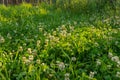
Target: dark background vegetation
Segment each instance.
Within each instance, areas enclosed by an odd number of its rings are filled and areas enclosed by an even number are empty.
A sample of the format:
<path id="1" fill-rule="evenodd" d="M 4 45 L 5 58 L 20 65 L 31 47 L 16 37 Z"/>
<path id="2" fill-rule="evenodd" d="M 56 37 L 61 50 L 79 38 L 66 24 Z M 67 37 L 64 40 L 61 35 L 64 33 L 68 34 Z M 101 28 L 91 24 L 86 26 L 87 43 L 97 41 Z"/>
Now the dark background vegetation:
<path id="1" fill-rule="evenodd" d="M 57 7 L 61 7 L 67 9 L 71 9 L 69 10 L 74 9 L 77 11 L 81 9 L 83 10 L 86 9 L 90 8 L 93 9 L 94 8 L 96 10 L 100 10 L 106 7 L 106 6 L 110 8 L 111 9 L 112 9 L 116 10 L 116 6 L 118 2 L 119 4 L 120 2 L 119 0 L 0 0 L 0 3 L 3 4 L 8 5 L 13 4 L 11 5 L 16 4 L 17 5 L 23 3 L 24 2 L 28 3 L 32 3 L 34 5 L 40 5 L 41 3 L 45 3 L 49 5 L 53 5 Z"/>

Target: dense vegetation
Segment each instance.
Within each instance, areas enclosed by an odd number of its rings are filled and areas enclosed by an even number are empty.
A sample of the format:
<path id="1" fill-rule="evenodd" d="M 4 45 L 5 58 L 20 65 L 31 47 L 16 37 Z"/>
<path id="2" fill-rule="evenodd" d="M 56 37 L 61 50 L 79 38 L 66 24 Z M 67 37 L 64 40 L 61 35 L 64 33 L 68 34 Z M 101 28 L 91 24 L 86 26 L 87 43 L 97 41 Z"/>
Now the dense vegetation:
<path id="1" fill-rule="evenodd" d="M 120 78 L 120 58 L 119 60 L 120 54 L 120 19 L 119 8 L 119 2 L 116 7 L 112 9 L 107 4 L 104 8 L 99 6 L 99 10 L 94 4 L 90 4 L 88 8 L 84 5 L 86 0 L 83 0 L 81 7 L 77 7 L 76 3 L 72 6 L 72 5 L 68 7 L 59 5 L 47 5 L 43 3 L 38 6 L 33 6 L 30 4 L 24 4 L 13 6 L 8 6 L 0 5 L 0 80 L 119 80 Z M 73 0 L 76 1 L 78 0 Z"/>

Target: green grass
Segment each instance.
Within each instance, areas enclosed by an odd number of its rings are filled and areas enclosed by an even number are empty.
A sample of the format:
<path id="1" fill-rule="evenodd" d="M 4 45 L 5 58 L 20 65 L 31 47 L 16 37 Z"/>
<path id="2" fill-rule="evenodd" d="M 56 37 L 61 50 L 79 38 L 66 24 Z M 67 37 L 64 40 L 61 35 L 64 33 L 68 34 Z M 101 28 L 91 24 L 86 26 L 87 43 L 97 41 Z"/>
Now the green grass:
<path id="1" fill-rule="evenodd" d="M 55 9 L 49 6 L 41 7 L 43 6 L 32 6 L 29 4 L 23 4 L 18 6 L 10 6 L 6 7 L 2 5 L 0 7 L 0 80 L 70 80 L 116 80 L 120 79 L 120 51 L 120 17 L 117 13 L 114 17 L 112 12 L 108 16 L 108 13 L 103 13 L 105 14 L 91 12 L 88 14 L 82 13 L 76 14 L 69 11 L 65 11 L 60 8 Z"/>

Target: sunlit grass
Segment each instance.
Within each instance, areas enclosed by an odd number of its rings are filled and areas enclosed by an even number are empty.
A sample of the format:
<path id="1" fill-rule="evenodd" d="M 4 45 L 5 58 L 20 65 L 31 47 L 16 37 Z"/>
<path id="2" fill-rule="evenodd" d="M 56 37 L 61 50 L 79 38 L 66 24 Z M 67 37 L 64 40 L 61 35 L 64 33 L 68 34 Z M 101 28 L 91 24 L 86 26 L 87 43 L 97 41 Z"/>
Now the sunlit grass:
<path id="1" fill-rule="evenodd" d="M 97 13 L 91 14 L 86 14 L 82 13 L 80 14 L 76 14 L 62 10 L 61 8 L 50 10 L 50 8 L 44 8 L 40 6 L 32 6 L 29 4 L 23 4 L 18 6 L 12 7 L 14 6 L 9 6 L 4 8 L 0 7 L 0 80 L 104 80 L 102 79 L 109 80 L 116 80 L 120 79 L 120 58 L 119 60 L 120 54 L 120 35 L 119 20 L 120 18 L 117 14 L 115 20 L 114 17 L 111 13 L 111 17 L 104 14 L 101 19 L 101 14 Z"/>

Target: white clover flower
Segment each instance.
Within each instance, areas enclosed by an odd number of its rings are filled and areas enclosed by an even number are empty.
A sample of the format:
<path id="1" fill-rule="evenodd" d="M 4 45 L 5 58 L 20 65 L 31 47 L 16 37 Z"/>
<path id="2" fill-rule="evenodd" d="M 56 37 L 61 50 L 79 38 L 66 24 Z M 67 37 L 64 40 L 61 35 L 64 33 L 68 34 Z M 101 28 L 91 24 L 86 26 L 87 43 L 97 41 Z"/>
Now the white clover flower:
<path id="1" fill-rule="evenodd" d="M 111 59 L 112 61 L 117 62 L 119 61 L 119 57 L 117 56 L 113 56 Z"/>
<path id="2" fill-rule="evenodd" d="M 117 66 L 119 69 L 120 65 L 120 61 L 117 62 Z"/>
<path id="3" fill-rule="evenodd" d="M 98 58 L 96 62 L 97 66 L 101 65 L 101 62 Z"/>
<path id="4" fill-rule="evenodd" d="M 5 41 L 4 37 L 0 35 L 0 43 L 4 43 Z"/>
<path id="5" fill-rule="evenodd" d="M 26 59 L 25 62 L 27 65 L 31 62 L 29 59 Z"/>
<path id="6" fill-rule="evenodd" d="M 13 39 L 12 38 L 10 34 L 9 32 L 7 35 L 8 40 L 9 39 Z"/>
<path id="7" fill-rule="evenodd" d="M 33 61 L 34 58 L 33 55 L 29 55 L 29 60 L 32 61 Z"/>
<path id="8" fill-rule="evenodd" d="M 90 72 L 89 75 L 90 78 L 93 78 L 95 74 L 95 72 Z"/>
<path id="9" fill-rule="evenodd" d="M 48 66 L 44 63 L 41 64 L 41 65 L 44 72 L 47 70 Z"/>
<path id="10" fill-rule="evenodd" d="M 72 61 L 76 61 L 76 57 L 72 57 L 71 59 Z"/>
<path id="11" fill-rule="evenodd" d="M 56 38 L 53 36 L 48 37 L 51 39 L 49 40 L 54 40 Z"/>
<path id="12" fill-rule="evenodd" d="M 120 72 L 117 72 L 116 75 L 116 77 L 120 78 Z"/>
<path id="13" fill-rule="evenodd" d="M 33 55 L 37 55 L 37 50 L 35 48 L 32 52 Z"/>
<path id="14" fill-rule="evenodd" d="M 30 55 L 32 53 L 32 49 L 30 48 L 29 47 L 27 51 Z"/>
<path id="15" fill-rule="evenodd" d="M 63 76 L 65 76 L 65 80 L 70 80 L 70 77 L 69 79 L 70 75 L 71 74 L 67 73 Z"/>
<path id="16" fill-rule="evenodd" d="M 65 76 L 65 80 L 70 80 L 70 78 L 66 78 Z"/>
<path id="17" fill-rule="evenodd" d="M 120 61 L 119 61 L 116 63 L 120 65 Z"/>
<path id="18" fill-rule="evenodd" d="M 100 45 L 96 42 L 94 43 L 96 47 Z"/>
<path id="19" fill-rule="evenodd" d="M 27 58 L 23 56 L 22 59 L 24 61 L 26 61 Z"/>
<path id="20" fill-rule="evenodd" d="M 40 64 L 40 59 L 37 59 L 36 62 L 38 64 Z"/>
<path id="21" fill-rule="evenodd" d="M 113 55 L 110 51 L 108 54 L 109 59 L 110 58 L 114 57 L 113 56 Z"/>
<path id="22" fill-rule="evenodd" d="M 28 62 L 26 56 L 25 58 L 23 55 L 22 60 L 24 64 Z"/>
<path id="23" fill-rule="evenodd" d="M 58 43 L 59 41 L 59 37 L 57 37 L 53 40 Z"/>
<path id="24" fill-rule="evenodd" d="M 74 27 L 72 26 L 69 27 L 71 31 L 74 31 Z"/>
<path id="25" fill-rule="evenodd" d="M 68 73 L 67 72 L 64 76 L 66 77 L 64 78 L 69 78 L 70 74 Z"/>
<path id="26" fill-rule="evenodd" d="M 64 37 L 66 37 L 67 33 L 66 30 L 62 30 L 64 31 L 61 31 L 60 35 Z"/>
<path id="27" fill-rule="evenodd" d="M 40 46 L 41 41 L 39 40 L 37 40 L 37 47 L 41 47 Z"/>
<path id="28" fill-rule="evenodd" d="M 61 28 L 62 30 L 66 30 L 66 29 L 65 25 L 62 25 Z"/>
<path id="29" fill-rule="evenodd" d="M 65 64 L 62 62 L 61 61 L 58 65 L 58 66 L 60 70 L 64 70 L 65 68 Z"/>
<path id="30" fill-rule="evenodd" d="M 113 37 L 112 37 L 107 38 L 111 41 L 112 39 L 113 41 Z"/>
<path id="31" fill-rule="evenodd" d="M 21 45 L 18 49 L 18 51 L 22 52 L 23 51 L 23 47 Z"/>
<path id="32" fill-rule="evenodd" d="M 40 64 L 44 66 L 46 64 L 44 63 Z"/>
<path id="33" fill-rule="evenodd" d="M 26 46 L 26 43 L 24 43 L 23 46 Z"/>

